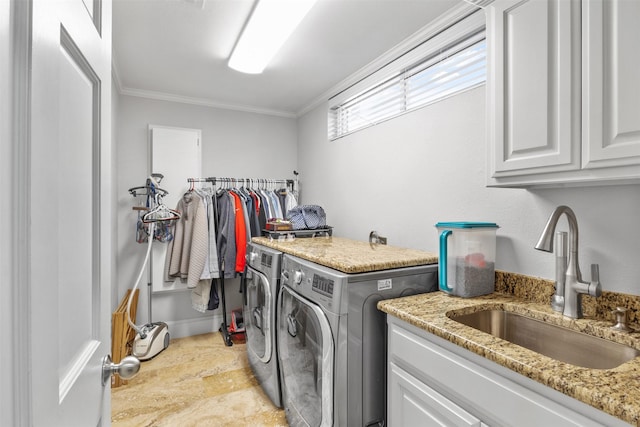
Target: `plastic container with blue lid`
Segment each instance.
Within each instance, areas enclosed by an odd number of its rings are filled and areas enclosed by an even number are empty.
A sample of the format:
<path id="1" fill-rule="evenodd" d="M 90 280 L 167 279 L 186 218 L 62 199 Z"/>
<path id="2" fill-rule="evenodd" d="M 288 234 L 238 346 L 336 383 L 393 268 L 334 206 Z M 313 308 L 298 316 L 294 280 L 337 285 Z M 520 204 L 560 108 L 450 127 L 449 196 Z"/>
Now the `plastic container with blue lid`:
<path id="1" fill-rule="evenodd" d="M 452 295 L 466 298 L 489 294 L 495 290 L 495 272 L 496 230 L 500 227 L 496 224 L 489 222 L 476 222 L 463 221 L 459 222 L 440 222 L 435 225 L 439 235 L 439 286 L 441 290 Z"/>

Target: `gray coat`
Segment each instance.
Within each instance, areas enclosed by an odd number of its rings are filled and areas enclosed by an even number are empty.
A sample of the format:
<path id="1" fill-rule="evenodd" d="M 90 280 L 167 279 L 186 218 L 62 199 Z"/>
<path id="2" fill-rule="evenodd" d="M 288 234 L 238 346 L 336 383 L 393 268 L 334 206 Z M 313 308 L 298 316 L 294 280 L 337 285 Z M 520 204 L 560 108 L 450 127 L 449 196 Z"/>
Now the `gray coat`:
<path id="1" fill-rule="evenodd" d="M 221 263 L 221 276 L 225 278 L 235 278 L 236 253 L 235 230 L 235 206 L 231 195 L 227 191 L 223 191 L 216 194 L 218 209 L 217 248 L 218 250 L 218 257 Z M 222 271 L 225 271 L 223 276 Z"/>

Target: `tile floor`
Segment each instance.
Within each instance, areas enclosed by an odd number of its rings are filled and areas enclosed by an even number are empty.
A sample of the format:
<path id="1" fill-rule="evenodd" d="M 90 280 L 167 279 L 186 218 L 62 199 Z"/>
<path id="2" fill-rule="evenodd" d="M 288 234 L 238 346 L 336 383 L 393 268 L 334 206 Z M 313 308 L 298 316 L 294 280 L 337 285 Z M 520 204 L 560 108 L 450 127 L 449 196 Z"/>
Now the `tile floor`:
<path id="1" fill-rule="evenodd" d="M 182 427 L 219 426 L 242 426 L 287 427 L 284 411 L 275 407 L 263 391 L 253 375 L 246 356 L 246 346 L 242 343 L 236 343 L 230 347 L 225 346 L 220 332 L 172 340 L 168 348 L 150 361 L 142 362 L 140 373 L 126 385 L 112 389 L 112 427 L 145 427 L 178 426 Z"/>

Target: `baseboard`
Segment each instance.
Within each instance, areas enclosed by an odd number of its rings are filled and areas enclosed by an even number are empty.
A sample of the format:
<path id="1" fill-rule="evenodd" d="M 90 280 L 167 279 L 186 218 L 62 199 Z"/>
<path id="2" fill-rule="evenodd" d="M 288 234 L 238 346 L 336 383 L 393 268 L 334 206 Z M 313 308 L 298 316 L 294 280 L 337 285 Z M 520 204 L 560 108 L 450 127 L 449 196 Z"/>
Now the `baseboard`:
<path id="1" fill-rule="evenodd" d="M 166 322 L 168 326 L 171 339 L 172 338 L 179 338 L 202 334 L 218 331 L 223 320 L 222 314 L 218 314 L 207 317 L 190 319 L 175 321 L 168 321 Z"/>

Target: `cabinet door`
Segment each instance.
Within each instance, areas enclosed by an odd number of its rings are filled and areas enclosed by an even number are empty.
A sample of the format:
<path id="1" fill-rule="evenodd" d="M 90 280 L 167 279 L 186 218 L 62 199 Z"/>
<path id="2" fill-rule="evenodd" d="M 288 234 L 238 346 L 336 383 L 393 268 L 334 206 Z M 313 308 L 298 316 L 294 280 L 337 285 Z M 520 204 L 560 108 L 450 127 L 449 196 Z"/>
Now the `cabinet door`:
<path id="1" fill-rule="evenodd" d="M 592 0 L 584 2 L 583 25 L 583 118 L 584 168 L 595 168 L 613 166 L 640 165 L 640 24 L 640 2 L 632 0 L 605 1 L 601 0 Z"/>
<path id="2" fill-rule="evenodd" d="M 393 363 L 389 363 L 389 380 L 388 425 L 401 427 L 408 426 L 485 426 L 481 421 L 454 403 Z"/>
<path id="3" fill-rule="evenodd" d="M 487 86 L 488 132 L 490 178 L 496 178 L 559 171 L 576 170 L 580 168 L 580 30 L 580 3 L 576 1 L 497 0 L 487 10 L 488 70 Z"/>

